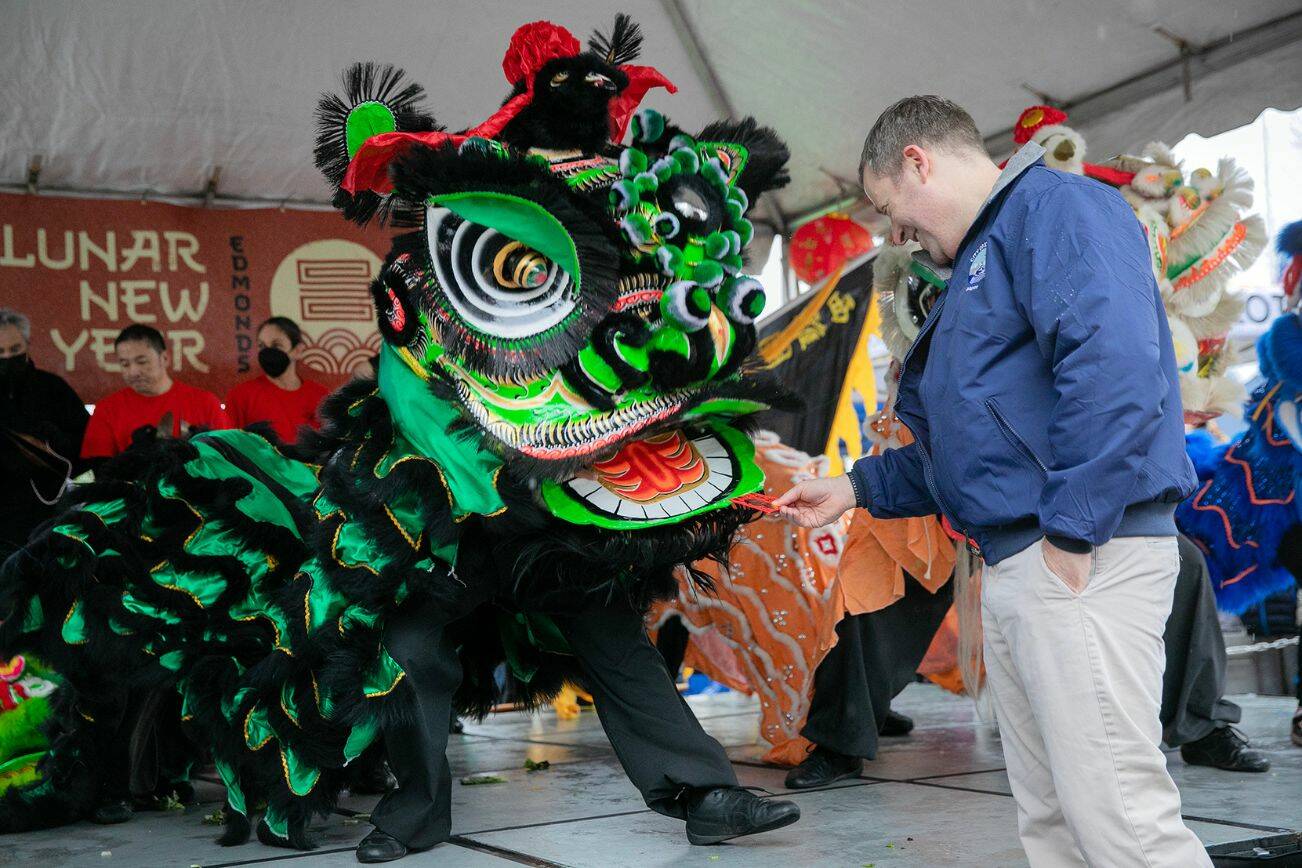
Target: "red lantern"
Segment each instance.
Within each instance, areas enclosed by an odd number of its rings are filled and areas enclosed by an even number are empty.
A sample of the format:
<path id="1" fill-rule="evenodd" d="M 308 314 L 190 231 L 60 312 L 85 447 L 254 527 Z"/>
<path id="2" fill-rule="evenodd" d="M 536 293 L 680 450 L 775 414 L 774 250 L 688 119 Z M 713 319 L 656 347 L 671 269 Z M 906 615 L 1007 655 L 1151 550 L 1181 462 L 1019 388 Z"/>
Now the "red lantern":
<path id="1" fill-rule="evenodd" d="M 804 224 L 796 230 L 791 239 L 791 263 L 797 277 L 807 283 L 814 283 L 823 279 L 850 260 L 871 250 L 874 244 L 871 234 L 862 226 L 841 213 L 831 213 Z"/>

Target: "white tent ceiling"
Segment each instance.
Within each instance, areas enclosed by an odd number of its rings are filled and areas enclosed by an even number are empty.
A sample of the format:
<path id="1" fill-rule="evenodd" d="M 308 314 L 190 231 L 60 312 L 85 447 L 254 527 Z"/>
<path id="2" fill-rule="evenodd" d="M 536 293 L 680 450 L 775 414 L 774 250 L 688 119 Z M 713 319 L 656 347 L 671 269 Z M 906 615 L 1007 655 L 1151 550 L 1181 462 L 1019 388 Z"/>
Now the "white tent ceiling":
<path id="1" fill-rule="evenodd" d="M 430 109 L 450 129 L 473 124 L 491 114 L 508 91 L 499 62 L 513 28 L 542 17 L 571 28 L 582 40 L 595 28 L 607 29 L 617 10 L 633 12 L 647 36 L 641 62 L 656 66 L 680 87 L 677 96 L 654 91 L 647 101 L 690 130 L 728 113 L 752 114 L 778 129 L 793 149 L 793 184 L 777 199 L 784 216 L 805 213 L 842 193 L 832 175 L 852 180 L 863 135 L 879 111 L 899 96 L 922 92 L 946 94 L 968 108 L 995 148 L 1035 90 L 1080 111 L 1079 126 L 1104 130 L 1107 147 L 1091 149 L 1094 157 L 1168 131 L 1173 117 L 1205 134 L 1251 119 L 1263 108 L 1302 106 L 1302 17 L 1297 0 L 983 0 L 897 4 L 873 0 L 668 0 L 640 4 L 571 0 L 387 0 L 345 3 L 338 0 L 128 0 L 88 3 L 71 0 L 0 0 L 0 185 L 24 185 L 34 156 L 41 157 L 40 189 L 175 196 L 200 194 L 220 166 L 219 197 L 321 203 L 328 193 L 311 164 L 312 110 L 318 93 L 335 86 L 340 69 L 359 58 L 397 63 L 428 88 Z M 1176 39 L 1184 40 L 1191 57 L 1193 103 L 1183 101 Z"/>

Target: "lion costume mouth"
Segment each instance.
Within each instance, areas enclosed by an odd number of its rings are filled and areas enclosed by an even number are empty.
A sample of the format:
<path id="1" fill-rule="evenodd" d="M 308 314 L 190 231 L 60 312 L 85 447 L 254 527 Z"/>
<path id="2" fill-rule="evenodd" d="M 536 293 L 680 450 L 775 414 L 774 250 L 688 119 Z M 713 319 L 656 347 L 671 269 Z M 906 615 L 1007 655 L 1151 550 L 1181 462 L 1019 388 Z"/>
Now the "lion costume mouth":
<path id="1" fill-rule="evenodd" d="M 718 424 L 709 427 L 672 429 L 627 442 L 613 456 L 595 463 L 590 470 L 561 483 L 545 481 L 540 489 L 547 506 L 555 515 L 571 523 L 626 530 L 678 523 L 695 515 L 725 507 L 736 497 L 762 489 L 763 475 L 754 461 L 754 445 L 746 435 L 728 425 Z"/>

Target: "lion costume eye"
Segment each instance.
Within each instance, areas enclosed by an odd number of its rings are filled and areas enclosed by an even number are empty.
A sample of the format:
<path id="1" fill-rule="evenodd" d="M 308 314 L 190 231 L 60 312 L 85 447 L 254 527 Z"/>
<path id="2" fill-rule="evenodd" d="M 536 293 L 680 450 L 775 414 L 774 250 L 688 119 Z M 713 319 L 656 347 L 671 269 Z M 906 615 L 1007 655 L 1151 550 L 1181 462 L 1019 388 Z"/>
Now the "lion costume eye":
<path id="1" fill-rule="evenodd" d="M 609 313 L 618 295 L 619 250 L 611 242 L 604 212 L 588 204 L 543 164 L 484 140 L 469 140 L 456 148 L 414 149 L 395 168 L 395 188 L 412 207 L 421 202 L 424 232 L 409 235 L 413 298 L 436 342 L 457 365 L 488 377 L 514 380 L 536 376 L 570 362 L 585 345 L 596 323 Z"/>
<path id="2" fill-rule="evenodd" d="M 541 336 L 564 321 L 577 308 L 576 285 L 571 275 L 542 253 L 497 230 L 459 216 L 446 207 L 430 206 L 427 213 L 427 235 L 431 265 L 444 294 L 461 321 L 474 330 L 495 338 L 517 341 Z"/>
<path id="3" fill-rule="evenodd" d="M 552 76 L 550 83 L 551 87 L 556 87 L 568 80 L 570 74 L 566 71 L 559 71 Z"/>

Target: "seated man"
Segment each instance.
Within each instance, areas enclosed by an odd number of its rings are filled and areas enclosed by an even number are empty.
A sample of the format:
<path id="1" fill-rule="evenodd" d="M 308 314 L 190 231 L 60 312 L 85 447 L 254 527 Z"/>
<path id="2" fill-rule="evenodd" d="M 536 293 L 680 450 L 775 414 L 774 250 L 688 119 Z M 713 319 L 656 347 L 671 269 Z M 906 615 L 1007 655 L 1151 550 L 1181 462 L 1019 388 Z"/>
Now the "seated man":
<path id="1" fill-rule="evenodd" d="M 62 377 L 34 366 L 29 351 L 31 325 L 27 317 L 15 310 L 0 308 L 0 470 L 6 480 L 5 496 L 0 499 L 0 560 L 25 542 L 31 530 L 54 514 L 53 503 L 59 498 L 69 477 L 76 474 L 77 457 L 89 416 L 82 401 Z"/>
<path id="2" fill-rule="evenodd" d="M 172 422 L 162 436 L 184 437 L 196 429 L 212 430 L 232 427 L 216 395 L 210 392 L 171 378 L 169 372 L 170 358 L 162 334 L 149 326 L 134 324 L 122 330 L 115 341 L 116 357 L 127 387 L 109 395 L 97 404 L 87 427 L 81 450 L 81 458 L 91 460 L 113 457 L 125 451 L 131 444 L 134 433 L 142 427 L 157 426 L 167 416 Z"/>

